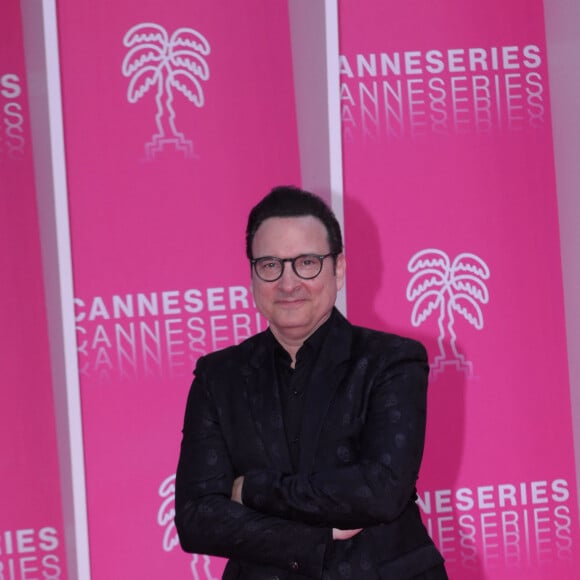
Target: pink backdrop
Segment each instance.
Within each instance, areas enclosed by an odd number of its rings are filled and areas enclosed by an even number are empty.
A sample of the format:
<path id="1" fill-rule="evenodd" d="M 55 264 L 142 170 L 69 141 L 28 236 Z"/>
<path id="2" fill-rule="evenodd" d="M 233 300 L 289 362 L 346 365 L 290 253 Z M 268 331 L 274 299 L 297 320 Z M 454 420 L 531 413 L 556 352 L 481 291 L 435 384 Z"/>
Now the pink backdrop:
<path id="1" fill-rule="evenodd" d="M 202 354 L 239 342 L 266 326 L 255 310 L 249 291 L 249 268 L 244 255 L 244 221 L 249 207 L 275 183 L 300 181 L 291 63 L 287 2 L 264 1 L 195 3 L 180 1 L 147 4 L 136 2 L 78 2 L 59 4 L 65 130 L 86 465 L 91 563 L 93 578 L 218 577 L 224 563 L 188 557 L 179 550 L 173 525 L 173 482 L 186 397 L 196 359 Z"/>
<path id="2" fill-rule="evenodd" d="M 444 555 L 452 578 L 575 578 L 580 568 L 571 423 L 556 200 L 542 3 L 525 1 L 474 5 L 453 0 L 442 6 L 428 2 L 393 3 L 340 1 L 342 115 L 343 119 L 346 239 L 349 259 L 348 312 L 353 321 L 416 336 L 427 344 L 432 364 L 428 437 L 419 495 L 425 522 Z"/>
<path id="3" fill-rule="evenodd" d="M 0 245 L 0 298 L 2 389 L 0 400 L 0 579 L 40 578 L 54 579 L 66 576 L 63 529 L 49 353 L 33 171 L 25 69 L 19 4 L 18 0 L 8 0 L 3 4 L 0 22 Z"/>
<path id="4" fill-rule="evenodd" d="M 427 344 L 432 364 L 428 439 L 419 492 L 424 521 L 447 560 L 451 579 L 576 579 L 580 567 L 572 437 L 543 10 L 540 0 L 497 1 L 477 6 L 455 0 L 440 4 L 423 1 L 340 0 L 341 92 L 345 184 L 344 213 L 348 260 L 348 315 L 353 322 L 415 336 Z M 196 2 L 81 1 L 57 3 L 86 471 L 92 578 L 218 578 L 224 561 L 180 552 L 172 524 L 173 485 L 185 399 L 195 361 L 202 354 L 240 341 L 266 326 L 252 304 L 242 238 L 248 208 L 274 184 L 300 182 L 287 2 L 263 0 Z M 0 454 L 3 504 L 0 508 L 0 579 L 66 578 L 53 408 L 18 2 L 9 0 L 0 20 L 0 88 L 0 230 L 5 251 L 1 253 L 4 390 L 0 410 L 0 430 L 10 452 Z"/>

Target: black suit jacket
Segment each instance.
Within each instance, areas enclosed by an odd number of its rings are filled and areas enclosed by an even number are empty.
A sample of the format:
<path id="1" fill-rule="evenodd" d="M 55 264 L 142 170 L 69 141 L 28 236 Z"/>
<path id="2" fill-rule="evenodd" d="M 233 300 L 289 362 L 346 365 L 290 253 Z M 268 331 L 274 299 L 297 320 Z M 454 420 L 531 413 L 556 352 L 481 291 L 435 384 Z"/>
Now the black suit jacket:
<path id="1" fill-rule="evenodd" d="M 424 528 L 415 501 L 415 490 L 424 444 L 428 366 L 424 346 L 412 340 L 351 325 L 335 310 L 306 390 L 298 470 L 292 470 L 285 434 L 271 343 L 263 332 L 240 344 L 199 359 L 187 403 L 176 485 L 176 525 L 183 550 L 231 558 L 223 578 L 251 579 L 348 578 L 358 580 L 383 578 L 408 579 L 441 565 L 443 560 Z M 243 505 L 230 501 L 233 479 L 244 474 Z M 349 541 L 332 541 L 332 528 L 365 529 Z"/>

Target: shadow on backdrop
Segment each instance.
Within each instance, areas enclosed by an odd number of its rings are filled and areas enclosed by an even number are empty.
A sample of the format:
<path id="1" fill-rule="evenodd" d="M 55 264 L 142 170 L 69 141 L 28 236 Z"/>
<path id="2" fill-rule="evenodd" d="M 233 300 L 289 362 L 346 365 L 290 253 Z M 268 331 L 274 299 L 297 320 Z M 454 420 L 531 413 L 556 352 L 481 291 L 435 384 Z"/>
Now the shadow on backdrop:
<path id="1" fill-rule="evenodd" d="M 418 484 L 423 520 L 431 535 L 446 557 L 449 576 L 456 580 L 485 580 L 485 574 L 480 561 L 476 544 L 464 536 L 460 547 L 459 519 L 463 514 L 457 512 L 453 498 L 464 451 L 466 375 L 462 372 L 446 368 L 442 373 L 430 374 L 428 401 L 428 411 L 426 445 Z M 347 259 L 347 306 L 348 318 L 352 323 L 415 338 L 426 346 L 430 361 L 439 350 L 436 323 L 432 330 L 411 328 L 411 307 L 409 303 L 409 324 L 403 327 L 392 324 L 388 316 L 391 306 L 387 300 L 385 304 L 377 304 L 383 278 L 383 269 L 389 255 L 400 250 L 396 247 L 383 248 L 380 240 L 378 218 L 372 216 L 360 202 L 345 194 L 344 201 L 345 229 L 345 247 Z M 349 255 L 349 242 L 352 238 L 364 236 L 365 255 Z M 445 512 L 437 513 L 434 494 L 438 491 L 451 491 L 444 505 Z M 386 290 L 387 297 L 396 292 L 405 292 L 405 288 L 393 285 Z"/>

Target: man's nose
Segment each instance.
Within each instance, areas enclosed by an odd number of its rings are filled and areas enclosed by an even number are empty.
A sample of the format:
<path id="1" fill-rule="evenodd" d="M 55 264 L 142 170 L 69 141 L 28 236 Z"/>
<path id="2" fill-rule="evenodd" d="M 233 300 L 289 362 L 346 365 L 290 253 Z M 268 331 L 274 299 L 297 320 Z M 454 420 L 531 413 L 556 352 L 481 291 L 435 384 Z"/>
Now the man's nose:
<path id="1" fill-rule="evenodd" d="M 285 262 L 283 270 L 282 275 L 279 280 L 279 285 L 282 289 L 287 291 L 293 289 L 300 284 L 300 279 L 294 271 L 290 262 Z"/>

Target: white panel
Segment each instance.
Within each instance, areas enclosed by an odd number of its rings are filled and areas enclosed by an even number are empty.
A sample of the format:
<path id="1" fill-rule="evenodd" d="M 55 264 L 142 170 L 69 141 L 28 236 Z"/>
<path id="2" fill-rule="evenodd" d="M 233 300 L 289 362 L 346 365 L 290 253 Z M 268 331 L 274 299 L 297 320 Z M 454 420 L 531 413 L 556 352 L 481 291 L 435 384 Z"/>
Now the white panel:
<path id="1" fill-rule="evenodd" d="M 572 406 L 578 491 L 580 499 L 580 266 L 580 145 L 580 69 L 577 62 L 580 51 L 580 4 L 575 0 L 544 0 L 546 25 L 555 158 L 560 224 L 562 259 Z"/>
<path id="2" fill-rule="evenodd" d="M 61 481 L 61 487 L 67 559 L 68 578 L 88 580 L 90 576 L 81 417 L 73 299 L 73 290 L 62 115 L 56 8 L 54 0 L 21 0 L 22 13 L 35 174 L 48 323 Z"/>
<path id="3" fill-rule="evenodd" d="M 301 166 L 302 186 L 323 196 L 330 204 L 344 232 L 342 156 L 340 110 L 339 49 L 338 12 L 337 0 L 289 0 L 289 6 L 296 105 Z M 338 296 L 337 307 L 346 314 L 346 288 Z"/>

